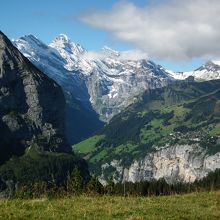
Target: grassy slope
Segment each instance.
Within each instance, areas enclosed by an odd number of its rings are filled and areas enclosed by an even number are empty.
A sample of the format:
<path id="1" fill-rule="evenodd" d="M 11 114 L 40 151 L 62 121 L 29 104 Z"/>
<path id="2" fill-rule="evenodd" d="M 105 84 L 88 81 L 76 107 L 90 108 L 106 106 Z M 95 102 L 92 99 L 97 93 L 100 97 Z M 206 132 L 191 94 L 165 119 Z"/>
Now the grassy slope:
<path id="1" fill-rule="evenodd" d="M 102 139 L 103 137 L 104 139 L 104 136 L 100 136 L 96 135 L 83 141 L 78 144 L 74 145 L 74 148 L 75 152 L 80 153 L 84 153 L 82 154 L 88 153 L 94 150 L 96 143 Z"/>
<path id="2" fill-rule="evenodd" d="M 111 196 L 95 197 L 88 197 L 84 196 L 60 199 L 52 199 L 50 200 L 46 199 L 24 200 L 0 200 L 0 219 L 66 219 L 64 220 L 73 219 L 152 219 L 220 219 L 220 191 L 215 192 L 195 193 L 192 194 L 174 196 L 152 197 L 115 197 Z"/>
<path id="3" fill-rule="evenodd" d="M 79 144 L 73 149 L 94 164 L 101 163 L 103 159 L 108 162 L 114 159 L 118 159 L 125 158 L 127 163 L 134 158 L 142 157 L 143 154 L 153 150 L 153 145 L 159 146 L 163 146 L 168 143 L 172 144 L 177 143 L 187 143 L 189 140 L 189 136 L 179 138 L 179 140 L 171 137 L 169 134 L 179 132 L 202 132 L 202 136 L 205 141 L 208 140 L 207 136 L 220 135 L 220 80 L 197 83 L 183 83 L 174 85 L 164 88 L 149 91 L 144 93 L 137 102 L 131 105 L 121 113 L 115 116 L 105 128 L 100 132 L 100 136 L 97 135 Z M 214 153 L 220 150 L 220 144 L 216 142 L 215 147 L 212 143 L 209 151 Z M 208 146 L 206 142 L 204 145 Z"/>

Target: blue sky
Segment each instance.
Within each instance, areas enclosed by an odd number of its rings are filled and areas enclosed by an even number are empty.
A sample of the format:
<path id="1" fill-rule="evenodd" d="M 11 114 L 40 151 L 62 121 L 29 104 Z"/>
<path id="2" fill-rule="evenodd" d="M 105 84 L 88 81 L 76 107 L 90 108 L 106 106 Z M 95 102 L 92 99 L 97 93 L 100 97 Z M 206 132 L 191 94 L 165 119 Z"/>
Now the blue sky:
<path id="1" fill-rule="evenodd" d="M 123 50 L 136 49 L 134 44 L 113 37 L 109 32 L 104 29 L 95 27 L 82 22 L 78 19 L 82 13 L 94 13 L 94 11 L 105 10 L 107 11 L 112 9 L 119 1 L 113 0 L 41 0 L 1 0 L 1 11 L 0 15 L 1 25 L 1 30 L 11 39 L 16 39 L 24 35 L 31 34 L 35 35 L 44 42 L 47 43 L 51 42 L 58 34 L 63 33 L 67 34 L 72 40 L 81 44 L 88 50 L 98 50 L 105 45 L 117 50 Z M 204 60 L 195 58 L 187 61 L 166 61 L 162 59 L 154 59 L 158 63 L 169 69 L 180 71 L 192 70 L 203 64 Z M 140 8 L 145 7 L 150 3 L 146 0 L 130 0 L 134 5 Z"/>

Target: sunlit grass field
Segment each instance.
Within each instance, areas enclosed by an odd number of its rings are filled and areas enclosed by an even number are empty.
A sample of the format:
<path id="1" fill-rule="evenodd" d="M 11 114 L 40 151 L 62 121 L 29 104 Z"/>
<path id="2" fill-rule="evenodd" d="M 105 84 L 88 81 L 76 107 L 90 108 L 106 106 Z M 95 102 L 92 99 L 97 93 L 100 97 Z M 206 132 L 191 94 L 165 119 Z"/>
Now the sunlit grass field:
<path id="1" fill-rule="evenodd" d="M 47 198 L 27 200 L 18 199 L 6 200 L 0 200 L 0 219 L 59 219 L 108 219 L 199 219 L 220 219 L 220 191 L 214 192 L 205 192 L 182 195 L 151 197 L 128 197 L 106 196 L 84 196 L 56 199 L 47 199 Z"/>

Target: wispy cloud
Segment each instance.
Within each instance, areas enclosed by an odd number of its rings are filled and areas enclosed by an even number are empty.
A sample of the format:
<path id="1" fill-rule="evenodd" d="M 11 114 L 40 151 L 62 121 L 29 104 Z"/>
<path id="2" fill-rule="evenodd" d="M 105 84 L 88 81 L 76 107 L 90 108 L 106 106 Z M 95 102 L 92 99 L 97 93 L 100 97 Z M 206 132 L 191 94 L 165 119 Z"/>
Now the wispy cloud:
<path id="1" fill-rule="evenodd" d="M 148 55 L 144 51 L 138 50 L 130 50 L 126 51 L 120 52 L 115 51 L 114 54 L 116 55 L 111 55 L 115 57 L 117 60 L 121 60 L 121 61 L 125 60 L 129 60 L 134 61 L 144 59 L 148 59 Z M 83 55 L 85 59 L 92 60 L 101 60 L 112 57 L 111 56 L 109 53 L 108 54 L 105 50 L 102 50 L 98 51 L 89 51 L 85 53 Z"/>
<path id="2" fill-rule="evenodd" d="M 220 56 L 220 18 L 219 14 L 220 10 L 220 0 L 165 0 L 163 1 L 155 1 L 158 3 L 148 5 L 144 8 L 140 8 L 130 2 L 124 1 L 117 4 L 109 11 L 103 11 L 99 10 L 88 13 L 85 13 L 80 16 L 81 21 L 93 27 L 103 29 L 107 31 L 117 39 L 134 44 L 138 48 L 145 51 L 150 57 L 154 58 L 176 60 L 186 60 L 194 58 L 212 58 Z"/>

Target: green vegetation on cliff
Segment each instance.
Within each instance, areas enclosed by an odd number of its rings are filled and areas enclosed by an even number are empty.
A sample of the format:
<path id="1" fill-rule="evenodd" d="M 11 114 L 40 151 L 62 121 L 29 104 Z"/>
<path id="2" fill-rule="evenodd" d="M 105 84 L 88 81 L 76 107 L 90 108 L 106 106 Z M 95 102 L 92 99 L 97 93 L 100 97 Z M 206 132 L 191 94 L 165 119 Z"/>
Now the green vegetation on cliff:
<path id="1" fill-rule="evenodd" d="M 1 166 L 0 167 L 0 175 L 1 179 L 6 180 L 11 180 L 15 183 L 24 184 L 31 184 L 35 182 L 52 182 L 59 185 L 66 181 L 68 174 L 72 172 L 76 168 L 80 170 L 81 174 L 85 180 L 89 178 L 89 175 L 86 162 L 73 154 L 61 153 L 50 152 L 38 151 L 35 147 L 31 147 L 26 150 L 25 154 L 20 157 L 13 157 L 8 161 Z"/>
<path id="2" fill-rule="evenodd" d="M 131 105 L 119 114 L 114 117 L 98 134 L 80 143 L 73 147 L 75 151 L 86 158 L 90 162 L 92 167 L 97 167 L 101 164 L 112 161 L 114 159 L 123 159 L 124 163 L 128 163 L 132 160 L 141 157 L 147 153 L 166 145 L 181 144 L 188 144 L 197 143 L 207 149 L 209 153 L 215 153 L 220 151 L 220 80 L 203 82 L 178 82 L 163 88 L 148 90 Z"/>

